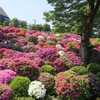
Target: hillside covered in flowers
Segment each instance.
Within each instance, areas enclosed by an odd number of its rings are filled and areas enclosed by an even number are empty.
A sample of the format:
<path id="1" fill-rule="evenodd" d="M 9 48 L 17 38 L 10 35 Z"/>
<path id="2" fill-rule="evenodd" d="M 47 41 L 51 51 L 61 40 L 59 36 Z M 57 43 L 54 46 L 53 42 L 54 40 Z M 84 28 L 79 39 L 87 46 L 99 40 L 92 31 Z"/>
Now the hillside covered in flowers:
<path id="1" fill-rule="evenodd" d="M 30 30 L 25 30 L 14 27 L 9 27 L 7 26 L 3 28 L 0 28 L 0 100 L 52 100 L 55 98 L 58 100 L 92 100 L 91 98 L 100 96 L 100 39 L 98 38 L 90 38 L 90 44 L 88 48 L 90 51 L 88 62 L 88 65 L 85 64 L 83 59 L 79 54 L 80 45 L 81 41 L 81 37 L 80 35 L 64 33 L 65 34 L 54 34 L 42 32 L 37 32 L 36 30 L 28 31 Z"/>

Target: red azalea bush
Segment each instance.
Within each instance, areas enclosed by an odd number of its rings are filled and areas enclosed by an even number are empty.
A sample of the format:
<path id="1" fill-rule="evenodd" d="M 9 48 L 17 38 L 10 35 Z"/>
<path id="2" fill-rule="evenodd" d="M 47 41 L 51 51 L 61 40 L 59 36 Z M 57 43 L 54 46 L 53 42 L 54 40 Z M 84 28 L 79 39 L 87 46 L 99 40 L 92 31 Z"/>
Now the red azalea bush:
<path id="1" fill-rule="evenodd" d="M 39 77 L 40 73 L 40 69 L 36 64 L 36 63 L 27 58 L 26 58 L 21 57 L 17 58 L 13 60 L 10 60 L 12 61 L 8 63 L 8 68 L 9 68 L 16 72 L 17 75 L 29 77 L 31 81 L 32 80 L 37 79 Z"/>
<path id="2" fill-rule="evenodd" d="M 84 100 L 90 98 L 91 95 L 89 91 L 89 85 L 85 80 L 85 78 L 81 76 L 77 76 L 75 72 L 71 71 L 64 71 L 66 72 L 61 72 L 56 75 L 54 79 L 55 79 L 55 89 L 57 93 L 60 97 L 62 100 Z"/>

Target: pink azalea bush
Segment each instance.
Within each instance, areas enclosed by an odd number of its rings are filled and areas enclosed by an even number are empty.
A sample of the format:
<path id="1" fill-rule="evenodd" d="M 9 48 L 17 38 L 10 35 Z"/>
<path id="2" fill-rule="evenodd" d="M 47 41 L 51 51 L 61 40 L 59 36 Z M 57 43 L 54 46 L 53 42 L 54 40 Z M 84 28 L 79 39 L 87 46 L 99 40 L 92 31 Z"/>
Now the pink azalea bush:
<path id="1" fill-rule="evenodd" d="M 4 69 L 6 70 L 0 70 L 0 83 L 7 84 L 12 81 L 15 77 L 16 76 L 16 72 L 13 71 L 9 69 Z"/>
<path id="2" fill-rule="evenodd" d="M 54 79 L 55 79 L 55 89 L 57 93 L 60 97 L 62 100 L 69 100 L 67 99 L 72 100 L 80 100 L 78 99 L 83 100 L 88 99 L 91 95 L 89 91 L 89 86 L 88 88 L 89 85 L 86 81 L 85 83 L 85 78 L 81 76 L 77 76 L 75 72 L 71 71 L 64 71 L 66 72 L 61 72 L 56 75 Z"/>
<path id="3" fill-rule="evenodd" d="M 41 59 L 53 62 L 55 59 L 59 57 L 59 55 L 55 49 L 53 48 L 47 48 L 43 49 L 40 49 L 35 52 L 39 55 L 39 56 Z"/>
<path id="4" fill-rule="evenodd" d="M 9 68 L 14 71 L 15 71 L 17 75 L 24 76 L 26 76 L 30 78 L 30 80 L 33 80 L 38 78 L 40 74 L 40 69 L 36 64 L 36 63 L 31 61 L 31 60 L 27 58 L 20 57 L 12 60 L 10 60 L 12 61 L 8 63 L 8 68 Z"/>
<path id="5" fill-rule="evenodd" d="M 67 59 L 66 65 L 67 63 L 68 68 L 70 68 L 74 66 L 84 66 L 84 62 L 83 58 L 79 56 L 80 55 L 73 53 L 75 52 L 67 52 L 67 54 L 65 55 Z"/>
<path id="6" fill-rule="evenodd" d="M 13 90 L 12 89 L 12 88 L 4 84 L 0 83 L 0 100 L 10 100 L 10 98 L 9 98 Z"/>
<path id="7" fill-rule="evenodd" d="M 41 74 L 38 79 L 38 80 L 42 82 L 46 89 L 46 90 L 50 92 L 51 91 L 52 92 L 53 91 L 54 83 L 54 76 L 49 73 L 41 73 Z"/>
<path id="8" fill-rule="evenodd" d="M 65 62 L 60 58 L 58 58 L 53 62 L 54 70 L 57 72 L 61 72 L 66 70 L 67 69 L 66 66 Z"/>

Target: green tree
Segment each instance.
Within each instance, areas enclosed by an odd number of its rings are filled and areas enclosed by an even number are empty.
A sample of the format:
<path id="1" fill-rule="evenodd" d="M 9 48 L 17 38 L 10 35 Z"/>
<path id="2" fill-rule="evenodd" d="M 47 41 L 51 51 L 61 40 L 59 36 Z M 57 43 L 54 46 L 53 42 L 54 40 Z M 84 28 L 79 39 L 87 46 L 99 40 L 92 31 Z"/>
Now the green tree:
<path id="1" fill-rule="evenodd" d="M 47 32 L 51 31 L 50 25 L 46 23 L 43 25 L 43 29 L 46 33 Z"/>
<path id="2" fill-rule="evenodd" d="M 20 25 L 20 21 L 16 18 L 13 18 L 10 22 L 10 26 L 13 27 L 18 27 L 19 29 Z"/>
<path id="3" fill-rule="evenodd" d="M 9 21 L 4 21 L 3 23 L 3 27 L 8 26 L 9 26 Z"/>
<path id="4" fill-rule="evenodd" d="M 31 30 L 36 30 L 36 24 L 32 24 L 31 26 Z"/>
<path id="5" fill-rule="evenodd" d="M 42 24 L 36 24 L 36 30 L 41 32 L 43 29 L 43 28 Z"/>
<path id="6" fill-rule="evenodd" d="M 20 28 L 24 28 L 27 29 L 27 22 L 25 21 L 19 21 L 20 23 Z"/>
<path id="7" fill-rule="evenodd" d="M 54 7 L 54 10 L 53 11 L 49 11 L 49 13 L 47 13 L 43 14 L 50 18 L 51 17 L 51 19 L 46 18 L 47 21 L 51 21 L 51 20 L 55 22 L 58 22 L 64 25 L 66 25 L 68 23 L 74 21 L 72 22 L 76 25 L 80 24 L 81 21 L 83 27 L 81 31 L 82 31 L 82 37 L 81 42 L 80 55 L 84 58 L 86 63 L 88 63 L 88 57 L 89 51 L 88 47 L 89 43 L 89 38 L 91 37 L 92 33 L 93 26 L 95 19 L 96 16 L 99 10 L 100 4 L 100 0 L 48 0 L 46 1 Z M 48 14 L 51 15 L 51 16 L 48 16 Z"/>

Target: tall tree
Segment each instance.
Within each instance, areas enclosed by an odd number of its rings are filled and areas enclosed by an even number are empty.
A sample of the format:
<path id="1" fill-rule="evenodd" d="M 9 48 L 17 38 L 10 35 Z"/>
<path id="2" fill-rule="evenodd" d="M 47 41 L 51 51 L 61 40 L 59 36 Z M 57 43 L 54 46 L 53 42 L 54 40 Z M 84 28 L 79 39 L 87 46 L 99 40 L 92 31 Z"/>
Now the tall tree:
<path id="1" fill-rule="evenodd" d="M 62 24 L 65 24 L 73 21 L 73 23 L 78 25 L 81 22 L 83 26 L 82 35 L 81 44 L 80 44 L 81 46 L 80 51 L 80 55 L 84 58 L 86 63 L 88 62 L 88 57 L 89 51 L 88 47 L 89 43 L 89 38 L 91 37 L 92 33 L 93 26 L 95 19 L 96 16 L 99 10 L 100 4 L 100 0 L 48 0 L 46 1 L 54 7 L 54 10 L 49 12 L 50 13 L 45 13 L 45 15 L 47 15 L 51 13 L 51 16 L 52 20 L 56 22 L 57 21 Z M 47 19 L 48 21 L 50 20 L 48 19 Z"/>
<path id="2" fill-rule="evenodd" d="M 46 23 L 43 25 L 43 29 L 46 33 L 47 32 L 51 31 L 50 25 Z"/>
<path id="3" fill-rule="evenodd" d="M 27 29 L 27 22 L 25 21 L 19 21 L 20 27 L 20 28 L 24 28 Z"/>
<path id="4" fill-rule="evenodd" d="M 20 25 L 20 21 L 16 18 L 13 18 L 10 22 L 10 26 L 13 27 L 18 27 L 19 29 Z"/>

